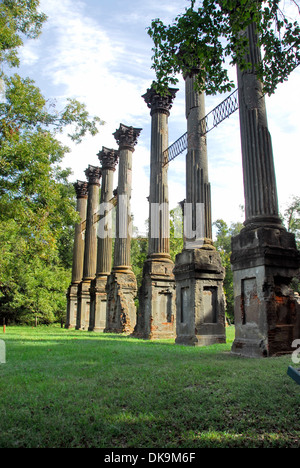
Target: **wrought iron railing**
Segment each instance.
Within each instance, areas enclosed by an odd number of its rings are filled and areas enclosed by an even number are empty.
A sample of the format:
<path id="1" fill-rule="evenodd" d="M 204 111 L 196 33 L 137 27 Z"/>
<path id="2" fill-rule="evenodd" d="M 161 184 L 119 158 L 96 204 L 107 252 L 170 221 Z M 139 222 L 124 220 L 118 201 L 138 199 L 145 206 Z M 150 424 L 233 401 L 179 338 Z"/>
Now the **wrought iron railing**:
<path id="1" fill-rule="evenodd" d="M 208 114 L 206 118 L 208 123 L 206 129 L 206 133 L 207 133 L 217 126 L 223 121 L 227 118 L 229 118 L 233 113 L 239 109 L 238 88 L 226 99 L 220 104 L 212 111 Z M 212 117 L 213 121 L 214 122 L 210 123 L 210 119 Z"/>
<path id="2" fill-rule="evenodd" d="M 164 165 L 166 165 L 176 158 L 179 155 L 187 149 L 187 132 L 183 135 L 177 140 L 163 153 L 165 162 Z"/>
<path id="3" fill-rule="evenodd" d="M 211 131 L 212 129 L 216 127 L 227 118 L 229 118 L 234 112 L 238 110 L 239 106 L 238 95 L 238 89 L 237 89 L 221 103 L 203 118 L 200 122 L 200 126 L 201 134 L 205 135 Z M 165 166 L 172 161 L 183 152 L 187 149 L 188 145 L 187 136 L 187 132 L 177 140 L 166 150 L 164 152 Z"/>

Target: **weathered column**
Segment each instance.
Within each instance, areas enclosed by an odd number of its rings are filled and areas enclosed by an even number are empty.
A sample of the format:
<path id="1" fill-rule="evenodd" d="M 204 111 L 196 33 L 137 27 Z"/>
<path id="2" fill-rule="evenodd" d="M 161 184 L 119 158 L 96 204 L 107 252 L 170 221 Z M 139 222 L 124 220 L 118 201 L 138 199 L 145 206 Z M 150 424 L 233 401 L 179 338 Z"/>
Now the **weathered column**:
<path id="1" fill-rule="evenodd" d="M 205 95 L 195 91 L 195 77 L 197 70 L 189 76 L 186 76 L 185 80 L 186 88 L 186 109 L 188 144 L 188 151 L 186 159 L 186 202 L 185 211 L 186 215 L 185 234 L 185 248 L 194 250 L 196 248 L 208 248 L 213 244 L 212 237 L 211 204 L 211 187 L 209 182 L 207 148 L 207 138 L 205 132 L 203 132 L 203 120 L 206 116 L 205 101 Z"/>
<path id="2" fill-rule="evenodd" d="M 137 293 L 137 287 L 136 278 L 131 267 L 131 257 L 130 253 L 131 243 L 131 206 L 132 176 L 132 156 L 139 136 L 142 129 L 130 127 L 120 124 L 119 129 L 113 134 L 119 145 L 119 163 L 118 186 L 118 196 L 116 228 L 116 236 L 114 248 L 114 266 L 107 283 L 107 321 L 106 332 L 125 333 L 132 333 L 136 324 L 136 309 L 134 301 Z"/>
<path id="3" fill-rule="evenodd" d="M 178 90 L 169 88 L 169 94 L 164 96 L 157 93 L 154 88 L 150 88 L 143 97 L 146 103 L 151 110 L 152 124 L 151 136 L 150 189 L 149 204 L 150 208 L 149 217 L 149 244 L 148 257 L 144 265 L 142 286 L 139 291 L 139 307 L 136 330 L 133 335 L 146 339 L 169 338 L 175 337 L 175 320 L 176 310 L 175 279 L 173 274 L 174 264 L 171 259 L 169 242 L 170 232 L 169 200 L 168 183 L 168 167 L 165 163 L 163 152 L 168 148 L 168 119 L 173 102 Z"/>
<path id="4" fill-rule="evenodd" d="M 255 36 L 255 25 L 248 28 L 247 34 L 250 44 L 248 61 L 253 64 L 252 69 L 246 72 L 242 72 L 238 69 L 239 100 L 240 106 L 240 124 L 242 151 L 246 218 L 245 225 L 256 223 L 271 224 L 282 226 L 279 216 L 275 171 L 271 136 L 268 129 L 267 115 L 264 94 L 263 96 L 262 84 L 257 78 L 254 67 L 261 61 L 260 49 L 256 46 L 257 40 Z"/>
<path id="5" fill-rule="evenodd" d="M 224 270 L 221 264 L 221 258 L 213 245 L 212 236 L 211 207 L 211 192 L 208 174 L 207 143 L 202 120 L 205 116 L 205 94 L 195 91 L 195 77 L 198 70 L 194 70 L 190 75 L 185 77 L 186 89 L 186 108 L 188 143 L 188 151 L 186 159 L 186 200 L 184 206 L 184 251 L 177 256 L 174 272 L 176 280 L 176 343 L 201 346 L 216 343 L 222 343 L 226 341 L 225 332 L 225 299 L 223 290 Z"/>
<path id="6" fill-rule="evenodd" d="M 246 215 L 245 228 L 232 241 L 232 266 L 234 274 L 235 318 L 236 337 L 232 349 L 233 354 L 255 357 L 272 356 L 291 351 L 292 341 L 300 336 L 299 323 L 299 311 L 297 302 L 288 286 L 291 280 L 297 273 L 299 266 L 299 255 L 297 251 L 294 236 L 286 231 L 279 218 L 275 172 L 271 138 L 268 128 L 266 108 L 261 83 L 257 77 L 255 66 L 261 59 L 260 49 L 257 44 L 256 27 L 253 23 L 245 32 L 249 42 L 249 52 L 247 60 L 253 67 L 245 72 L 238 70 L 240 121 Z"/>
<path id="7" fill-rule="evenodd" d="M 77 198 L 77 206 L 76 208 L 82 222 L 75 225 L 75 231 L 73 251 L 72 277 L 72 281 L 67 293 L 67 307 L 66 328 L 68 329 L 75 328 L 76 324 L 77 306 L 77 300 L 78 288 L 83 276 L 84 246 L 84 234 L 82 225 L 86 218 L 88 191 L 88 182 L 78 181 L 74 184 Z"/>
<path id="8" fill-rule="evenodd" d="M 103 332 L 106 326 L 106 317 L 107 295 L 106 290 L 107 280 L 112 268 L 112 211 L 114 206 L 113 201 L 113 178 L 118 160 L 118 151 L 103 147 L 101 152 L 98 155 L 101 166 L 102 179 L 101 184 L 100 209 L 99 217 L 98 232 L 97 261 L 97 265 L 96 278 L 92 281 L 91 288 L 90 324 L 88 329 L 91 331 Z"/>
<path id="9" fill-rule="evenodd" d="M 99 192 L 101 173 L 100 167 L 91 166 L 85 171 L 88 182 L 88 198 L 86 222 L 84 260 L 83 273 L 83 277 L 78 290 L 78 304 L 76 329 L 88 329 L 90 316 L 90 289 L 92 280 L 95 278 L 96 273 L 97 251 L 97 214 L 99 207 Z"/>

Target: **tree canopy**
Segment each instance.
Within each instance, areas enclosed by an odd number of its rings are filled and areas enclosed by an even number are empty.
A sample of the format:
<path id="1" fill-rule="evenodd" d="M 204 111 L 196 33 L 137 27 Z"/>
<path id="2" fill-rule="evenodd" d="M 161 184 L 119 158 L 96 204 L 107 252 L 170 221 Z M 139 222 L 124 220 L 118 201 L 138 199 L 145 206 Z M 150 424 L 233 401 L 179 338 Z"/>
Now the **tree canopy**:
<path id="1" fill-rule="evenodd" d="M 153 20 L 148 32 L 154 42 L 153 67 L 156 73 L 157 81 L 157 87 L 162 91 L 177 83 L 179 73 L 188 74 L 194 69 L 198 70 L 197 85 L 199 90 L 211 94 L 231 91 L 235 86 L 228 73 L 228 65 L 237 65 L 243 70 L 250 69 L 251 63 L 247 54 L 249 41 L 242 32 L 251 24 L 255 23 L 257 28 L 258 44 L 263 52 L 262 61 L 256 65 L 256 71 L 264 86 L 264 92 L 270 95 L 274 93 L 278 84 L 288 79 L 289 75 L 300 62 L 300 27 L 298 22 L 300 11 L 298 0 L 289 0 L 289 6 L 295 19 L 291 19 L 289 10 L 284 10 L 281 0 L 269 0 L 265 1 L 253 0 L 190 0 L 190 7 L 186 9 L 184 13 L 177 16 L 172 25 L 166 25 L 159 19 Z"/>
<path id="2" fill-rule="evenodd" d="M 23 37 L 34 38 L 38 37 L 41 33 L 43 24 L 47 19 L 46 15 L 38 10 L 40 0 L 2 0 L 0 3 L 0 64 L 5 62 L 12 66 L 19 66 L 18 50 L 23 44 Z"/>
<path id="3" fill-rule="evenodd" d="M 60 168 L 62 161 L 69 148 L 61 143 L 58 137 L 61 132 L 68 131 L 70 139 L 79 144 L 86 135 L 96 135 L 102 122 L 99 117 L 91 117 L 84 104 L 72 99 L 68 99 L 66 105 L 59 102 L 60 108 L 45 97 L 31 78 L 24 78 L 13 72 L 8 74 L 1 70 L 1 76 L 3 85 L 2 96 L 0 103 L 0 220 L 1 224 L 0 241 L 0 314 L 15 321 L 28 321 L 34 315 L 48 324 L 63 315 L 66 309 L 65 293 L 71 279 L 70 274 L 74 223 L 79 219 L 75 207 L 75 190 L 68 180 L 72 170 Z M 35 38 L 39 35 L 46 16 L 38 11 L 39 0 L 5 0 L 0 3 L 0 63 L 14 67 L 19 64 L 18 51 L 22 45 L 24 37 Z"/>

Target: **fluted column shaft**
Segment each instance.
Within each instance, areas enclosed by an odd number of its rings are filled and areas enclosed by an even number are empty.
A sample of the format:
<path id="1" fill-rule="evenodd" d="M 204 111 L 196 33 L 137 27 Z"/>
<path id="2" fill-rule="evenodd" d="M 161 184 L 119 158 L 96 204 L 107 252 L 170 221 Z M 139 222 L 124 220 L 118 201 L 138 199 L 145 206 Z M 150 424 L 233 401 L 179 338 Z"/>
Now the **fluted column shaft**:
<path id="1" fill-rule="evenodd" d="M 134 147 L 137 143 L 137 139 L 142 129 L 137 129 L 121 124 L 119 129 L 114 134 L 116 140 L 119 144 L 119 163 L 118 186 L 118 200 L 117 209 L 116 232 L 115 248 L 114 253 L 114 270 L 131 269 L 131 256 L 130 252 L 131 244 L 131 234 L 130 230 L 131 222 L 131 203 L 132 181 L 132 156 L 134 151 Z"/>
<path id="2" fill-rule="evenodd" d="M 194 87 L 196 71 L 190 75 L 185 77 L 186 91 L 186 110 L 188 143 L 188 151 L 186 159 L 186 203 L 191 205 L 192 220 L 190 220 L 190 225 L 195 232 L 199 226 L 199 204 L 203 204 L 203 221 L 204 225 L 201 229 L 201 233 L 203 244 L 212 244 L 211 198 L 211 191 L 208 173 L 207 139 L 202 130 L 201 121 L 206 115 L 205 104 L 205 95 L 196 91 Z M 197 216 L 197 209 L 198 211 L 198 219 Z"/>
<path id="3" fill-rule="evenodd" d="M 249 53 L 247 57 L 247 62 L 254 64 L 251 69 L 243 72 L 238 68 L 238 75 L 240 118 L 242 152 L 244 185 L 246 220 L 245 224 L 262 221 L 271 223 L 280 224 L 274 162 L 271 137 L 268 128 L 265 100 L 262 89 L 262 85 L 257 76 L 255 69 L 255 65 L 261 61 L 261 55 L 259 47 L 257 45 L 257 38 L 255 30 L 256 26 L 254 24 L 249 26 L 244 34 L 249 38 Z"/>
<path id="4" fill-rule="evenodd" d="M 83 274 L 84 250 L 84 236 L 82 228 L 82 224 L 86 218 L 87 208 L 88 190 L 88 186 L 87 182 L 78 181 L 74 185 L 77 197 L 77 205 L 76 209 L 79 214 L 81 222 L 75 225 L 75 231 L 73 253 L 72 276 L 72 284 L 78 284 L 81 282 Z"/>
<path id="5" fill-rule="evenodd" d="M 169 241 L 170 233 L 169 208 L 168 171 L 168 165 L 165 165 L 164 152 L 168 147 L 168 118 L 170 114 L 170 110 L 177 91 L 177 89 L 169 89 L 169 94 L 164 96 L 160 95 L 151 87 L 143 97 L 151 111 L 152 122 L 151 133 L 150 189 L 149 206 L 150 204 L 149 223 L 149 246 L 148 255 L 152 256 L 157 254 L 161 254 L 166 257 L 170 257 L 170 245 Z"/>
<path id="6" fill-rule="evenodd" d="M 79 214 L 81 222 L 77 223 L 75 226 L 75 231 L 73 251 L 72 276 L 72 281 L 67 293 L 67 305 L 66 326 L 67 330 L 76 326 L 76 320 L 78 301 L 78 292 L 81 286 L 81 284 L 83 273 L 84 251 L 85 247 L 83 224 L 86 218 L 87 209 L 88 187 L 87 182 L 77 181 L 74 185 L 77 197 L 77 211 Z"/>
<path id="7" fill-rule="evenodd" d="M 130 225 L 131 219 L 130 203 L 131 199 L 132 161 L 132 151 L 129 149 L 120 149 L 119 177 L 118 182 L 118 202 L 117 209 L 116 232 L 116 236 L 114 256 L 114 269 L 118 268 L 121 266 L 126 267 L 130 267 L 131 263 L 130 245 L 131 241 Z"/>
<path id="8" fill-rule="evenodd" d="M 168 217 L 169 195 L 168 197 L 167 167 L 162 168 L 162 151 L 168 147 L 168 133 L 167 122 L 168 116 L 164 113 L 160 112 L 156 112 L 152 117 L 151 159 L 150 194 L 149 203 L 150 201 L 149 232 L 149 255 L 157 253 L 162 253 L 169 254 L 169 234 Z"/>
<path id="9" fill-rule="evenodd" d="M 83 281 L 93 280 L 96 274 L 97 260 L 97 224 L 96 219 L 99 206 L 99 197 L 100 183 L 101 171 L 99 167 L 89 166 L 86 172 L 86 174 L 88 181 L 88 194 L 87 215 L 86 222 L 85 245 L 83 276 Z"/>
<path id="10" fill-rule="evenodd" d="M 101 187 L 100 206 L 100 225 L 99 223 L 100 231 L 98 236 L 97 263 L 97 277 L 106 276 L 110 274 L 112 266 L 112 234 L 111 230 L 112 222 L 112 210 L 111 201 L 113 197 L 113 176 L 115 171 L 115 167 L 118 161 L 118 152 L 103 147 L 102 151 L 98 155 L 100 161 L 102 165 L 101 167 L 102 175 Z"/>

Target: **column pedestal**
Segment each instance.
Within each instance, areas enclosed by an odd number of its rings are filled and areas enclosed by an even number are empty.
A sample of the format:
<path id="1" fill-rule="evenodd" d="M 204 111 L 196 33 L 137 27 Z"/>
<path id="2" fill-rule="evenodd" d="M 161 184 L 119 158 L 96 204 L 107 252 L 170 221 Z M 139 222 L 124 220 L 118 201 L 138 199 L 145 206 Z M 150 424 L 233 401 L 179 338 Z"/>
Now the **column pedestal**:
<path id="1" fill-rule="evenodd" d="M 65 328 L 67 329 L 71 329 L 75 328 L 76 324 L 77 311 L 78 293 L 78 288 L 80 283 L 74 284 L 72 283 L 69 287 L 67 293 L 67 316 Z"/>
<path id="2" fill-rule="evenodd" d="M 105 332 L 110 333 L 119 333 L 132 334 L 133 331 L 136 324 L 136 312 L 135 299 L 137 295 L 137 284 L 135 275 L 130 268 L 123 267 L 115 270 L 114 269 L 108 278 L 106 290 L 107 294 L 107 309 L 109 312 L 107 315 L 107 322 Z"/>
<path id="3" fill-rule="evenodd" d="M 234 277 L 235 313 L 235 326 L 236 334 L 232 349 L 233 354 L 249 357 L 262 357 L 275 356 L 293 352 L 292 342 L 300 337 L 300 305 L 289 286 L 292 279 L 297 274 L 299 263 L 299 254 L 296 248 L 294 235 L 288 232 L 282 227 L 257 226 L 243 229 L 240 234 L 232 240 L 232 255 L 231 259 Z"/>
<path id="4" fill-rule="evenodd" d="M 196 249 L 194 250 L 185 250 L 176 256 L 176 264 L 174 272 L 176 280 L 176 303 L 177 305 L 176 344 L 180 344 L 196 346 L 205 346 L 217 343 L 226 343 L 225 322 L 225 299 L 223 290 L 224 270 L 222 266 L 219 254 L 213 249 Z"/>
<path id="5" fill-rule="evenodd" d="M 144 264 L 142 285 L 139 291 L 139 309 L 137 317 L 137 325 L 134 334 L 135 337 L 146 339 L 172 339 L 175 335 L 176 295 L 175 280 L 173 272 L 174 264 L 169 256 L 157 255 L 157 258 L 150 258 Z"/>
<path id="6" fill-rule="evenodd" d="M 91 280 L 84 279 L 80 284 L 78 288 L 78 304 L 77 313 L 76 330 L 88 330 L 90 318 L 90 306 L 91 300 L 90 296 Z"/>
<path id="7" fill-rule="evenodd" d="M 90 289 L 91 297 L 91 311 L 90 316 L 89 331 L 99 332 L 103 332 L 106 327 L 106 320 L 107 300 L 107 296 L 106 289 L 108 276 L 102 276 L 94 279 L 91 284 L 91 291 Z"/>

